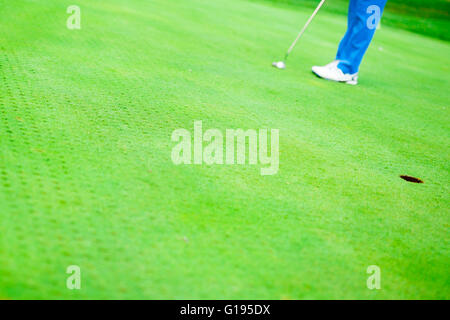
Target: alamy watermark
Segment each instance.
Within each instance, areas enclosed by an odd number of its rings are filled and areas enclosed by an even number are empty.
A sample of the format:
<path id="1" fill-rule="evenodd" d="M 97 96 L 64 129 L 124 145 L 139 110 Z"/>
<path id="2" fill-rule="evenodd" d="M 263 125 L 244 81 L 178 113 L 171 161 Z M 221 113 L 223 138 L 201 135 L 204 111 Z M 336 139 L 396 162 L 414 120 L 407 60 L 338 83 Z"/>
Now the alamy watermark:
<path id="1" fill-rule="evenodd" d="M 229 165 L 237 164 L 242 165 L 246 163 L 247 157 L 249 165 L 255 165 L 259 163 L 262 166 L 260 170 L 261 175 L 273 175 L 277 173 L 279 168 L 279 129 L 271 129 L 269 138 L 268 129 L 259 129 L 258 131 L 253 129 L 226 129 L 224 134 L 220 129 L 209 129 L 203 132 L 203 126 L 202 121 L 194 121 L 193 136 L 190 131 L 186 129 L 178 129 L 174 130 L 171 137 L 172 141 L 178 143 L 172 148 L 171 158 L 174 164 L 178 165 L 183 164 L 192 164 L 199 165 L 203 164 L 212 165 L 220 165 L 224 164 Z M 268 152 L 269 146 L 269 140 L 270 138 L 270 153 Z"/>
<path id="2" fill-rule="evenodd" d="M 369 265 L 367 269 L 367 274 L 371 274 L 370 275 L 367 280 L 366 285 L 367 283 L 367 288 L 371 290 L 377 289 L 377 290 L 381 289 L 381 270 L 379 266 L 375 265 Z"/>
<path id="3" fill-rule="evenodd" d="M 371 14 L 368 18 L 366 24 L 368 29 L 372 30 L 380 27 L 381 13 L 381 8 L 377 5 L 371 5 L 367 8 L 366 12 L 369 14 Z"/>
<path id="4" fill-rule="evenodd" d="M 66 285 L 67 289 L 72 290 L 76 289 L 77 290 L 81 289 L 81 269 L 79 266 L 75 265 L 71 265 L 67 267 L 66 272 L 66 273 L 71 275 L 66 279 Z"/>
<path id="5" fill-rule="evenodd" d="M 72 5 L 67 8 L 67 13 L 71 15 L 67 19 L 66 25 L 69 30 L 77 30 L 81 29 L 81 10 L 79 6 L 75 5 Z"/>

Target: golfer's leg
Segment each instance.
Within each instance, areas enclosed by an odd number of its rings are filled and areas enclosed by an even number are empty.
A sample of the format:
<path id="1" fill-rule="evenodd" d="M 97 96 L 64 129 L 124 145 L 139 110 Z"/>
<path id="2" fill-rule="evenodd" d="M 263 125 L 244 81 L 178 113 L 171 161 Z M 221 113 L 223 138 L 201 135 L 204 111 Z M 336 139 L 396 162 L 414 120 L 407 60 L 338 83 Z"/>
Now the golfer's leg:
<path id="1" fill-rule="evenodd" d="M 351 0 L 349 7 L 349 19 L 347 32 L 339 47 L 337 55 L 337 60 L 340 60 L 338 67 L 345 73 L 353 74 L 358 72 L 360 64 L 367 49 L 368 48 L 376 30 L 376 24 L 372 23 L 376 20 L 375 16 L 378 12 L 380 19 L 387 0 Z"/>
<path id="2" fill-rule="evenodd" d="M 336 60 L 341 60 L 342 58 L 342 54 L 344 53 L 345 49 L 349 42 L 350 37 L 351 39 L 352 33 L 348 30 L 352 30 L 355 19 L 355 14 L 356 10 L 353 9 L 357 7 L 356 6 L 355 2 L 359 1 L 357 0 L 350 0 L 349 3 L 348 13 L 347 26 L 347 31 L 341 41 L 339 45 L 336 57 Z"/>

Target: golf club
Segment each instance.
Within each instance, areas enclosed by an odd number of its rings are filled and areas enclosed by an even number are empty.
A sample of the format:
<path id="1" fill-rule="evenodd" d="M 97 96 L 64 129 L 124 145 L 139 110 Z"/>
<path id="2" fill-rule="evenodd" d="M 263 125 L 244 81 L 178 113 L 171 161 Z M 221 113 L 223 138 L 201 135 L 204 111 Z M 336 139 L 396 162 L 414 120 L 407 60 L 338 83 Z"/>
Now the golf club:
<path id="1" fill-rule="evenodd" d="M 285 69 L 286 67 L 286 61 L 289 55 L 296 45 L 299 40 L 302 36 L 305 31 L 322 6 L 324 4 L 325 0 L 321 0 L 317 7 L 313 13 L 304 26 L 297 36 L 297 37 L 289 48 L 285 56 L 283 61 L 273 62 L 272 66 L 279 69 Z"/>

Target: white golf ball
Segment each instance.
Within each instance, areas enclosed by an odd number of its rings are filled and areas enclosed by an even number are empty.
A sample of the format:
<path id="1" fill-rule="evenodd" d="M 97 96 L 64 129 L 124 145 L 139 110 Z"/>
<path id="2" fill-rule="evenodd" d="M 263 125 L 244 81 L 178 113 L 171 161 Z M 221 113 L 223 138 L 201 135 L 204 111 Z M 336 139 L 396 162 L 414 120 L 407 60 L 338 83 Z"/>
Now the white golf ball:
<path id="1" fill-rule="evenodd" d="M 282 61 L 278 61 L 280 62 L 274 62 L 273 65 L 277 68 L 281 69 L 285 69 L 285 63 Z"/>

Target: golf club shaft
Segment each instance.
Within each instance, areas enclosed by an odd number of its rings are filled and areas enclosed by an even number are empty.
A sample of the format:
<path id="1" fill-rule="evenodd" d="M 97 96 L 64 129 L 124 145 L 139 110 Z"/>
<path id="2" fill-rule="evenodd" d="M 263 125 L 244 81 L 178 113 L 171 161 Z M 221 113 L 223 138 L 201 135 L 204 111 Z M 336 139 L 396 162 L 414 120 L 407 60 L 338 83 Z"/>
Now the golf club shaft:
<path id="1" fill-rule="evenodd" d="M 306 30 L 309 25 L 318 12 L 322 6 L 324 4 L 325 0 L 321 0 L 321 1 L 311 16 L 306 23 L 302 29 L 299 33 L 297 37 L 288 50 L 286 54 L 285 59 L 287 59 L 287 58 L 293 49 L 296 45 L 298 41 Z"/>

